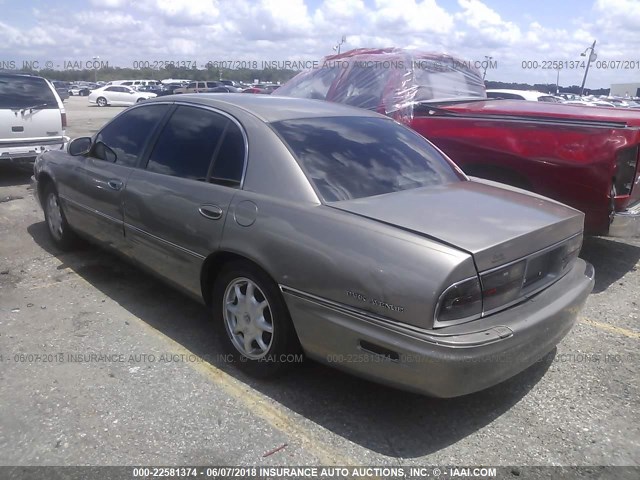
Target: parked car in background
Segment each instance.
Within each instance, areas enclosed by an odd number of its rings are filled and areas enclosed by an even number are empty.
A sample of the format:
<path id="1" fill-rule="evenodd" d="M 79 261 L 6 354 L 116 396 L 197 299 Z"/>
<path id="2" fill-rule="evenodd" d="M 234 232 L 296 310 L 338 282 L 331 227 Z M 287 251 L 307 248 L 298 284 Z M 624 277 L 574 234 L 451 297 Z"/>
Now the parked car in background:
<path id="1" fill-rule="evenodd" d="M 180 89 L 178 88 L 183 88 L 183 85 L 179 84 L 163 84 L 162 89 L 163 90 L 153 92 L 154 94 L 155 92 L 157 96 L 163 96 L 170 95 L 174 94 L 175 90 Z"/>
<path id="2" fill-rule="evenodd" d="M 27 75 L 0 73 L 0 162 L 10 162 L 17 163 L 32 162 L 38 154 L 48 150 L 61 150 L 68 139 L 65 135 L 65 131 L 67 124 L 65 108 L 52 83 L 42 77 Z"/>
<path id="3" fill-rule="evenodd" d="M 126 106 L 141 102 L 148 99 L 156 97 L 156 93 L 142 92 L 126 86 L 120 85 L 110 85 L 92 91 L 88 99 L 89 103 L 94 103 L 101 107 L 110 105 L 113 106 Z"/>
<path id="4" fill-rule="evenodd" d="M 213 88 L 210 93 L 242 93 L 242 89 L 233 86 L 227 85 L 224 85 Z"/>
<path id="5" fill-rule="evenodd" d="M 54 86 L 58 95 L 62 101 L 63 101 L 69 98 L 69 86 L 66 82 L 58 81 L 51 81 Z"/>
<path id="6" fill-rule="evenodd" d="M 156 80 L 142 79 L 136 80 L 115 80 L 108 83 L 108 85 L 122 85 L 131 87 L 135 88 L 143 86 L 157 86 L 162 85 L 162 82 Z"/>
<path id="7" fill-rule="evenodd" d="M 157 85 L 153 85 L 143 86 L 132 87 L 136 90 L 140 92 L 146 92 L 153 93 L 157 95 L 159 95 L 163 94 L 166 90 L 166 88 L 161 84 Z"/>
<path id="8" fill-rule="evenodd" d="M 596 235 L 631 236 L 640 235 L 640 113 L 636 109 L 598 108 L 554 103 L 488 99 L 486 95 L 482 75 L 463 60 L 444 55 L 390 48 L 386 49 L 360 49 L 325 58 L 326 67 L 300 73 L 276 91 L 275 95 L 323 99 L 377 111 L 403 122 L 430 140 L 451 158 L 468 174 L 505 183 L 550 197 L 585 212 L 586 232 Z"/>
<path id="9" fill-rule="evenodd" d="M 67 150 L 40 155 L 34 167 L 34 191 L 41 202 L 51 239 L 59 248 L 71 248 L 76 234 L 116 250 L 207 305 L 233 364 L 257 376 L 269 376 L 292 366 L 292 355 L 304 350 L 308 357 L 383 383 L 429 395 L 452 397 L 487 388 L 520 372 L 548 353 L 569 331 L 594 284 L 594 269 L 577 256 L 582 242 L 583 214 L 551 200 L 491 182 L 469 180 L 450 160 L 418 134 L 384 116 L 327 102 L 238 94 L 199 94 L 152 100 L 124 111 L 93 136 L 74 139 Z"/>
<path id="10" fill-rule="evenodd" d="M 70 97 L 71 96 L 87 96 L 90 94 L 92 90 L 89 86 L 85 85 L 80 85 L 76 84 L 70 86 L 68 92 Z"/>
<path id="11" fill-rule="evenodd" d="M 553 95 L 535 91 L 516 90 L 508 89 L 487 89 L 486 94 L 488 98 L 502 99 L 535 101 L 555 103 L 559 103 L 562 101 Z"/>
<path id="12" fill-rule="evenodd" d="M 272 94 L 275 90 L 279 88 L 279 85 L 273 84 L 255 84 L 248 88 L 243 89 L 241 93 L 264 94 Z"/>
<path id="13" fill-rule="evenodd" d="M 216 88 L 224 85 L 219 82 L 215 81 L 198 81 L 196 82 L 192 82 L 183 87 L 178 88 L 173 91 L 174 94 L 199 93 L 211 93 L 212 90 Z"/>

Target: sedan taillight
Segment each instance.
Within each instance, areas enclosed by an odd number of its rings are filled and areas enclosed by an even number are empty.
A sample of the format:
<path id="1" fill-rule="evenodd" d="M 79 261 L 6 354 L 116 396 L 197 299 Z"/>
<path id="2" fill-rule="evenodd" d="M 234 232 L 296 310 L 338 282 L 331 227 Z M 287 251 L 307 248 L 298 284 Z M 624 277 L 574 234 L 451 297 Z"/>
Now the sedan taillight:
<path id="1" fill-rule="evenodd" d="M 437 307 L 434 326 L 437 327 L 466 322 L 475 319 L 480 318 L 483 306 L 481 286 L 478 277 L 473 277 L 455 284 L 446 289 L 440 298 Z"/>

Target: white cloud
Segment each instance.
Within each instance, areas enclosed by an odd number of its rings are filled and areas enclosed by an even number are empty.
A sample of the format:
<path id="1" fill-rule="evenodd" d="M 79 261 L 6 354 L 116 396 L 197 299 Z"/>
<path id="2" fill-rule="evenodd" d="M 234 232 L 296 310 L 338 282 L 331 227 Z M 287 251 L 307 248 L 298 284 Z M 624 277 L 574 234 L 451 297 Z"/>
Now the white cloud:
<path id="1" fill-rule="evenodd" d="M 519 27 L 511 21 L 504 21 L 498 13 L 487 6 L 479 0 L 457 0 L 463 12 L 457 14 L 456 18 L 462 21 L 473 30 L 475 34 L 470 41 L 478 42 L 478 37 L 488 46 L 512 45 L 521 39 L 522 34 Z"/>
<path id="2" fill-rule="evenodd" d="M 447 33 L 453 28 L 453 16 L 437 4 L 436 0 L 375 0 L 376 9 L 373 15 L 373 22 L 374 26 L 384 29 L 394 29 L 405 34 L 410 33 L 424 32 Z"/>
<path id="3" fill-rule="evenodd" d="M 82 6 L 66 7 L 63 0 L 58 5 L 34 10 L 26 25 L 22 14 L 19 23 L 11 18 L 11 11 L 0 20 L 0 60 L 28 58 L 82 60 L 97 55 L 112 65 L 131 66 L 132 60 L 197 60 L 201 65 L 210 60 L 249 60 L 318 59 L 333 52 L 332 48 L 344 34 L 348 38 L 342 49 L 397 46 L 444 52 L 467 59 L 481 60 L 488 54 L 498 61 L 498 70 L 487 72 L 487 79 L 536 82 L 543 81 L 555 82 L 555 71 L 522 71 L 522 60 L 580 59 L 579 54 L 596 39 L 599 59 L 637 59 L 640 40 L 640 0 L 592 0 L 591 6 L 580 7 L 577 15 L 551 25 L 546 17 L 536 17 L 535 12 L 508 18 L 503 11 L 488 6 L 481 0 L 459 0 L 445 8 L 443 0 L 325 0 L 312 6 L 309 0 L 139 0 L 132 2 L 121 0 L 91 0 Z M 637 71 L 605 71 L 594 68 L 590 71 L 588 84 L 607 85 L 612 82 L 637 80 Z M 582 70 L 562 72 L 561 77 L 566 84 L 580 83 Z"/>
<path id="4" fill-rule="evenodd" d="M 123 7 L 129 3 L 125 0 L 91 0 L 91 4 L 96 7 L 101 8 L 106 8 L 115 9 Z"/>

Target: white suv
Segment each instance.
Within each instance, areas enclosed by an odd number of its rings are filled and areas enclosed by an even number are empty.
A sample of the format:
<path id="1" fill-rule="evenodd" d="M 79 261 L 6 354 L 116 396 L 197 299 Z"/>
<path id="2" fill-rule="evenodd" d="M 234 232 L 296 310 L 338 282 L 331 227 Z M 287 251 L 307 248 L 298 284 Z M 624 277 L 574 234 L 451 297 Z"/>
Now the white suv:
<path id="1" fill-rule="evenodd" d="M 51 82 L 41 77 L 17 74 L 0 73 L 0 162 L 32 162 L 38 154 L 48 150 L 62 149 L 68 140 L 65 134 L 66 122 L 66 114 L 62 101 Z"/>

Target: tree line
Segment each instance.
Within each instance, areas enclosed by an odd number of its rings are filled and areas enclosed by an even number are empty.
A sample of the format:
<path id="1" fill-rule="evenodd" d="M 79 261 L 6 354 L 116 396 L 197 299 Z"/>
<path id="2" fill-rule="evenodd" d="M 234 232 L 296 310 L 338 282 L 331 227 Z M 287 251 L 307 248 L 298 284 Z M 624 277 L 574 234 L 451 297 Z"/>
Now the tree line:
<path id="1" fill-rule="evenodd" d="M 504 89 L 527 90 L 533 90 L 554 95 L 556 94 L 556 84 L 533 84 L 493 81 L 485 81 L 486 88 L 491 89 Z M 573 85 L 568 87 L 559 86 L 559 93 L 572 94 L 580 95 L 581 87 L 577 85 Z M 585 88 L 585 94 L 594 95 L 609 95 L 610 88 L 589 89 Z"/>
<path id="2" fill-rule="evenodd" d="M 168 66 L 162 69 L 139 69 L 115 67 L 108 67 L 95 70 L 86 69 L 80 70 L 76 69 L 58 70 L 49 69 L 31 70 L 22 70 L 18 72 L 37 74 L 49 79 L 70 82 L 80 81 L 93 82 L 98 80 L 106 82 L 125 79 L 146 79 L 161 80 L 169 78 L 204 81 L 226 79 L 249 84 L 256 80 L 266 83 L 284 83 L 296 75 L 299 71 L 282 69 L 230 69 L 209 67 L 205 69 L 200 69 Z M 485 81 L 486 87 L 492 89 L 503 89 L 534 90 L 552 94 L 556 94 L 556 84 L 535 84 L 493 81 Z M 572 85 L 567 87 L 559 86 L 560 93 L 580 94 L 580 86 Z M 609 95 L 610 88 L 599 88 L 597 89 L 585 89 L 585 93 L 596 95 Z"/>
<path id="3" fill-rule="evenodd" d="M 140 69 L 113 67 L 107 67 L 95 70 L 85 69 L 81 70 L 77 69 L 58 70 L 52 69 L 28 70 L 19 70 L 18 73 L 30 73 L 39 75 L 49 79 L 69 82 L 84 81 L 88 82 L 101 81 L 107 82 L 115 80 L 130 79 L 130 80 L 143 79 L 160 80 L 171 78 L 199 81 L 227 79 L 245 83 L 252 83 L 256 80 L 266 83 L 284 83 L 299 72 L 293 70 L 271 69 L 240 69 L 236 70 L 217 68 L 198 69 L 178 68 L 171 67 L 160 69 L 152 69 L 144 68 Z"/>

